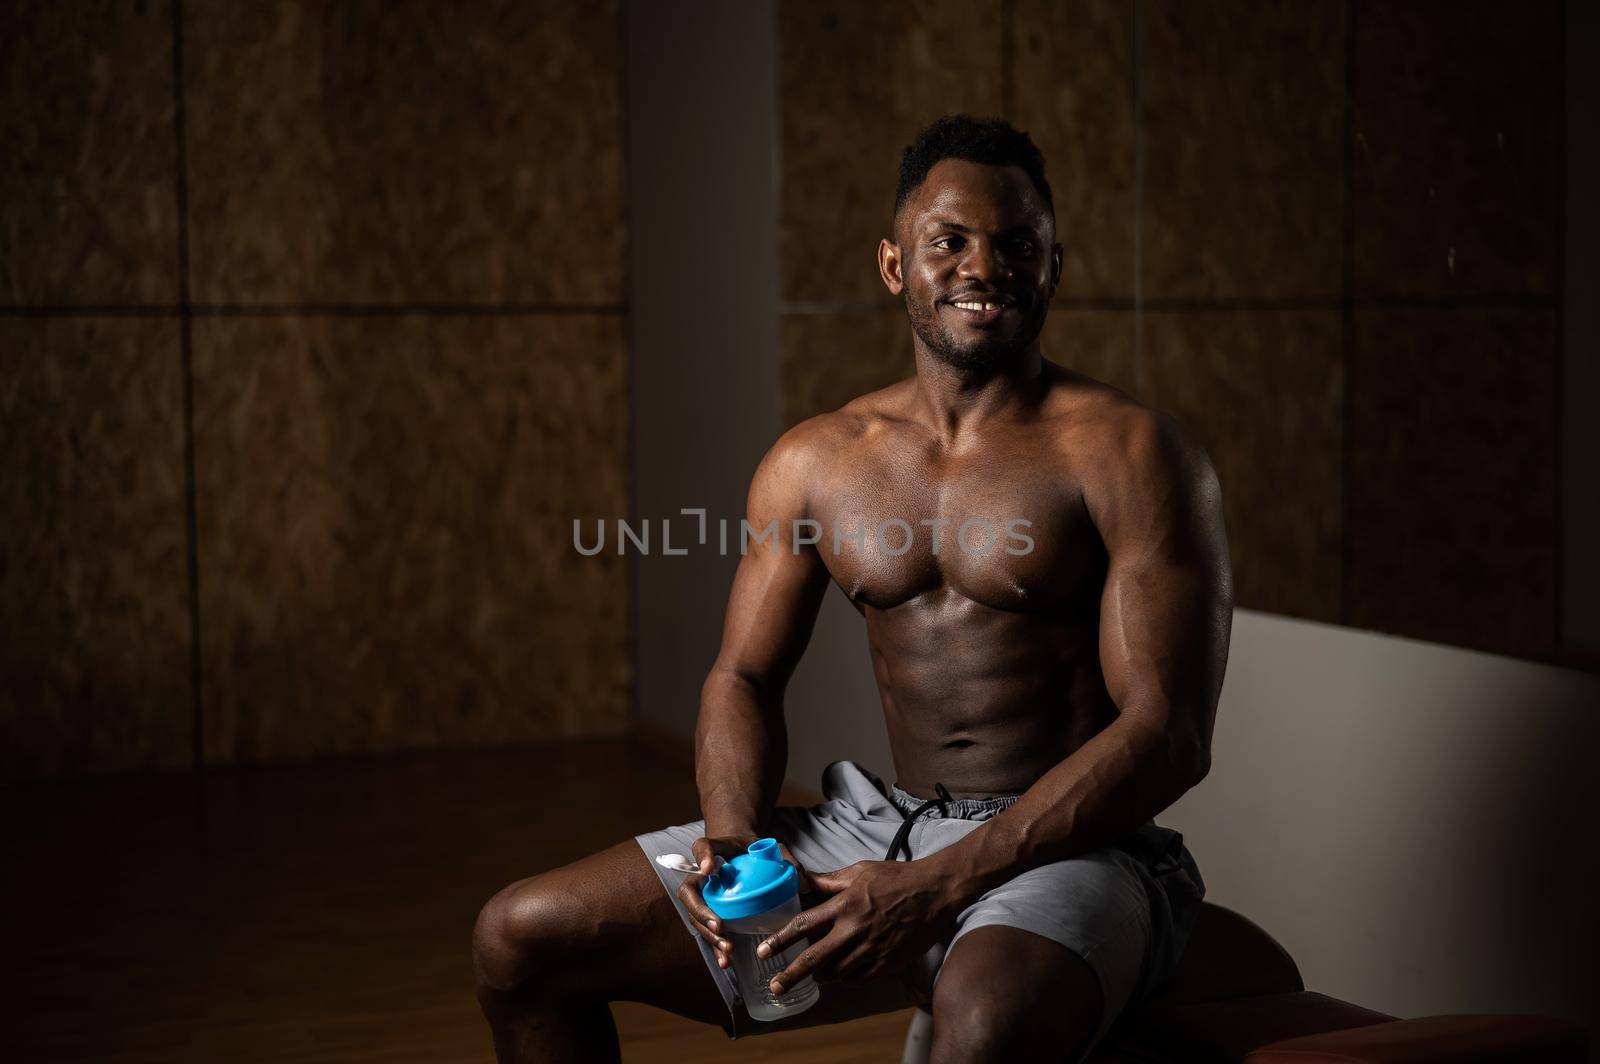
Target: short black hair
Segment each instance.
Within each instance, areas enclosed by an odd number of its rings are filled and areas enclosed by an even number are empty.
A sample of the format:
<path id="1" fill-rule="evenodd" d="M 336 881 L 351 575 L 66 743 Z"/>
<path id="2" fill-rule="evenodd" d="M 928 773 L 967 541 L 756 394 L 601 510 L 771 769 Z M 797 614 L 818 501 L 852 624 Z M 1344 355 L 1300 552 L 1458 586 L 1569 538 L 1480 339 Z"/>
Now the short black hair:
<path id="1" fill-rule="evenodd" d="M 1029 177 L 1053 216 L 1054 212 L 1051 191 L 1045 176 L 1045 162 L 1042 154 L 1026 132 L 1020 131 L 1001 118 L 978 118 L 962 113 L 940 117 L 922 131 L 904 151 L 900 164 L 894 209 L 894 217 L 909 197 L 926 179 L 932 168 L 943 159 L 954 158 L 987 165 L 1020 167 Z"/>

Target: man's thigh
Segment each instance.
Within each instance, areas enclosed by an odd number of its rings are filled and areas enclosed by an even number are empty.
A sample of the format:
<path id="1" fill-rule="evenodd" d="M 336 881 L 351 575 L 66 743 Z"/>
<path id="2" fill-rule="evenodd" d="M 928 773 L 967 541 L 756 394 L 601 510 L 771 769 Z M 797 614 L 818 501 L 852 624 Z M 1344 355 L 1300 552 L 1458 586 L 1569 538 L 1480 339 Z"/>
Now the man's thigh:
<path id="1" fill-rule="evenodd" d="M 1149 897 L 1132 858 L 1114 849 L 1105 849 L 1027 871 L 982 896 L 959 916 L 958 930 L 935 985 L 935 1002 L 954 960 L 970 938 L 993 927 L 1036 935 L 1043 957 L 1068 955 L 1062 966 L 1092 973 L 1101 1004 L 1096 1039 L 1139 994 L 1152 945 L 1152 916 Z"/>
<path id="2" fill-rule="evenodd" d="M 629 840 L 566 866 L 513 883 L 498 893 L 484 909 L 475 938 L 480 970 L 500 985 L 519 985 L 529 980 L 577 997 L 639 1001 L 706 1023 L 725 1024 L 726 1012 L 713 984 L 705 977 L 702 957 L 685 932 L 675 907 L 636 841 Z"/>

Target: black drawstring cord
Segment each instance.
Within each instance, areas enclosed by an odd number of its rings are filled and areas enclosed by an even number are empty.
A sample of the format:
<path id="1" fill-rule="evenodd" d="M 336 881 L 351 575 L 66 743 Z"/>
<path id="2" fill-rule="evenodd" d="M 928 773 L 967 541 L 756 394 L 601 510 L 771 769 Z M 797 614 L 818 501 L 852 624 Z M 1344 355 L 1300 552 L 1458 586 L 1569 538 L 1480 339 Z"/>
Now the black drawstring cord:
<path id="1" fill-rule="evenodd" d="M 935 790 L 938 797 L 924 802 L 914 810 L 901 825 L 892 841 L 884 860 L 889 861 L 897 861 L 899 852 L 904 851 L 907 860 L 913 859 L 909 846 L 908 837 L 914 822 L 924 813 L 931 808 L 937 806 L 941 816 L 948 817 L 948 808 L 946 803 L 954 800 L 943 783 L 935 783 Z"/>

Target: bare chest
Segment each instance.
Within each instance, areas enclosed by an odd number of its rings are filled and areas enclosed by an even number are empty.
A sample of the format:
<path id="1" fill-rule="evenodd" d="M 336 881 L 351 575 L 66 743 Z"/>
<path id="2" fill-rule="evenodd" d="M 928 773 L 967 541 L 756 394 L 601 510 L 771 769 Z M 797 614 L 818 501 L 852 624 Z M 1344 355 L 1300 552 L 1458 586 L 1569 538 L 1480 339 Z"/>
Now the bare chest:
<path id="1" fill-rule="evenodd" d="M 1040 455 L 1018 452 L 976 460 L 936 462 L 911 458 L 862 460 L 838 471 L 812 493 L 815 543 L 833 577 L 857 606 L 886 610 L 945 588 L 990 608 L 1024 612 L 1059 610 L 1098 590 L 1104 574 L 1103 549 L 1072 478 Z"/>

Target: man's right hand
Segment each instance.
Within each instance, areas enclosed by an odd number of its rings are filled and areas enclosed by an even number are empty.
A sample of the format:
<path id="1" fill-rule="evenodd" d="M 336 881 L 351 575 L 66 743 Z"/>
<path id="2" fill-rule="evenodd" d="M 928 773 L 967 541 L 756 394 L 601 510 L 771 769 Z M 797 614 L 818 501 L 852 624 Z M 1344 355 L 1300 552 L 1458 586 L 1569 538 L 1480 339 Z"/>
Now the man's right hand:
<path id="1" fill-rule="evenodd" d="M 746 852 L 750 844 L 763 837 L 756 834 L 700 837 L 692 846 L 691 855 L 700 872 L 687 875 L 678 888 L 678 896 L 702 937 L 711 945 L 721 968 L 728 969 L 732 964 L 732 939 L 723 936 L 721 922 L 704 901 L 701 890 L 715 865 L 715 857 L 722 857 L 725 861 Z M 785 845 L 780 842 L 780 854 L 797 869 L 801 893 L 809 893 L 813 888 L 807 871 L 793 856 Z"/>

